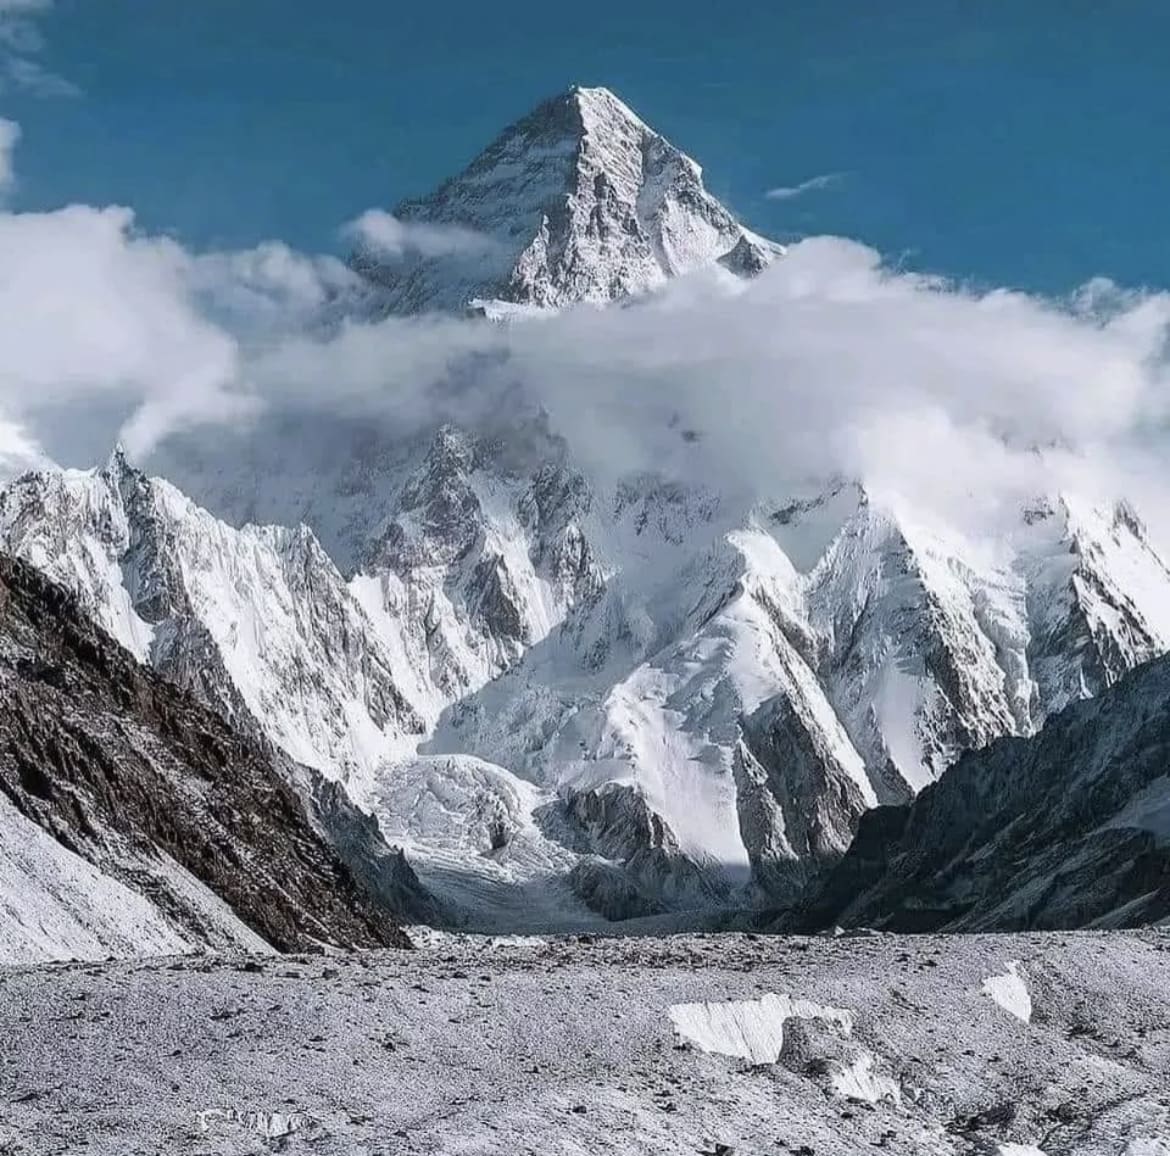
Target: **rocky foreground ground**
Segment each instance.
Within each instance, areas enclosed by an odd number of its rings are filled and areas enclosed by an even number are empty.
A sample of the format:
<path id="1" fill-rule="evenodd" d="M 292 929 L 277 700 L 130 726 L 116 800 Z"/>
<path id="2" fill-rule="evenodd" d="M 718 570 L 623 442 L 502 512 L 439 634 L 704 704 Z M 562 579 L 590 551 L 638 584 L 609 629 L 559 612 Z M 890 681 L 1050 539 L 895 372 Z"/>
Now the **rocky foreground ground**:
<path id="1" fill-rule="evenodd" d="M 0 1154 L 41 1153 L 502 1153 L 782 1153 L 822 1156 L 868 1152 L 1170 1155 L 1170 934 L 1152 932 L 953 937 L 757 938 L 740 934 L 634 939 L 491 940 L 420 934 L 418 950 L 334 957 L 190 958 L 0 969 Z"/>

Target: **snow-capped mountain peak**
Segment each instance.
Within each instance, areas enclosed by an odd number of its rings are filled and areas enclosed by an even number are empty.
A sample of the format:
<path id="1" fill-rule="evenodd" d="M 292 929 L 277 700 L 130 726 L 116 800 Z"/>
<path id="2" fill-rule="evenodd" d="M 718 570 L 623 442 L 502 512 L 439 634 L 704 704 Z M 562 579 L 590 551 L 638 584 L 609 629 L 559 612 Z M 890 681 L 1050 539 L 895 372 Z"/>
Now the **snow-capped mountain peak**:
<path id="1" fill-rule="evenodd" d="M 575 86 L 543 102 L 508 128 L 461 172 L 427 196 L 402 202 L 394 211 L 405 242 L 392 256 L 370 244 L 354 255 L 354 266 L 377 287 L 378 307 L 387 312 L 464 309 L 472 300 L 554 308 L 581 301 L 604 302 L 647 291 L 675 276 L 717 263 L 739 276 L 753 275 L 783 250 L 742 226 L 703 186 L 701 166 L 652 129 L 608 89 Z"/>

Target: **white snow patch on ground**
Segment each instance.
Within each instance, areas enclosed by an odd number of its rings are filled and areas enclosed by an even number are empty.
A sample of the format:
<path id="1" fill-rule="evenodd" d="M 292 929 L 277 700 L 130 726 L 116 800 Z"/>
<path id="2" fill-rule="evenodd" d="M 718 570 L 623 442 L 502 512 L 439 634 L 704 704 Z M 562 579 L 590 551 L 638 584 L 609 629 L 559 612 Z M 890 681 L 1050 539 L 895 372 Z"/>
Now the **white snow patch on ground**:
<path id="1" fill-rule="evenodd" d="M 1030 1023 L 1032 1014 L 1032 1005 L 1031 998 L 1024 980 L 1018 973 L 1018 961 L 1013 961 L 1008 964 L 1007 973 L 986 978 L 983 982 L 981 990 L 1006 1011 L 1025 1023 Z"/>
<path id="2" fill-rule="evenodd" d="M 819 1020 L 834 1027 L 844 1036 L 852 1034 L 853 1014 L 846 1010 L 826 1006 L 807 1000 L 769 993 L 759 1000 L 676 1004 L 670 1007 L 669 1014 L 678 1034 L 705 1052 L 745 1059 L 754 1065 L 776 1063 L 783 1043 L 783 1026 L 788 1019 Z"/>
<path id="3" fill-rule="evenodd" d="M 832 1087 L 837 1094 L 849 1099 L 875 1104 L 887 1099 L 897 1105 L 901 1105 L 901 1093 L 897 1083 L 892 1078 L 874 1072 L 874 1057 L 869 1052 L 864 1052 L 848 1065 L 834 1064 L 831 1079 Z"/>
<path id="4" fill-rule="evenodd" d="M 234 1126 L 267 1140 L 280 1140 L 302 1130 L 304 1119 L 298 1115 L 281 1112 L 243 1111 L 236 1109 L 208 1109 L 199 1113 L 198 1124 L 201 1132 L 206 1133 L 222 1130 L 224 1125 Z"/>
<path id="5" fill-rule="evenodd" d="M 439 930 L 426 925 L 405 925 L 404 930 L 416 948 L 436 951 L 441 950 L 455 951 L 465 949 L 472 944 L 477 950 L 533 952 L 545 947 L 550 941 L 544 937 L 533 935 L 493 935 L 475 932 L 468 933 Z"/>
<path id="6" fill-rule="evenodd" d="M 997 1150 L 997 1156 L 1046 1156 L 1046 1154 L 1037 1146 L 1011 1143 L 999 1144 Z"/>

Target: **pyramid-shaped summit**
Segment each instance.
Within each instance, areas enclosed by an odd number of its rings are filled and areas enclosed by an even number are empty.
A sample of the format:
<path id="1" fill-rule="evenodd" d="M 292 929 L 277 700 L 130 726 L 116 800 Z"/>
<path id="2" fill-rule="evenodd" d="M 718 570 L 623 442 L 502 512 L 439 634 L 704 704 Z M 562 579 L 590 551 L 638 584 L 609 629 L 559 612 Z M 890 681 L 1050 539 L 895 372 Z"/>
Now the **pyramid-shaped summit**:
<path id="1" fill-rule="evenodd" d="M 423 198 L 404 201 L 394 210 L 407 242 L 393 257 L 369 247 L 355 254 L 354 266 L 376 285 L 380 308 L 387 313 L 466 309 L 473 302 L 511 303 L 522 306 L 557 307 L 581 301 L 605 302 L 646 291 L 677 275 L 718 261 L 740 276 L 757 272 L 783 250 L 746 229 L 703 187 L 701 166 L 653 130 L 607 88 L 574 87 L 546 101 L 507 129 L 460 173 Z"/>

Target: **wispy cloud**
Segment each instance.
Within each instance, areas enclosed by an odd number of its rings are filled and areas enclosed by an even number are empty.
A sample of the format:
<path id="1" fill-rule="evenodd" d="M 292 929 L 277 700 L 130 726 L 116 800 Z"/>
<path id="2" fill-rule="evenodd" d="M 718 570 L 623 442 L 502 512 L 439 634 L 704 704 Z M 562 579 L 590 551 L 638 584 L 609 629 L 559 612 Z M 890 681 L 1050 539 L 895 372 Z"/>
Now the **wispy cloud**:
<path id="1" fill-rule="evenodd" d="M 383 257 L 398 258 L 410 252 L 426 257 L 481 256 L 496 249 L 498 243 L 492 238 L 463 226 L 402 220 L 382 210 L 370 209 L 344 227 L 343 235 Z"/>
<path id="2" fill-rule="evenodd" d="M 765 196 L 770 199 L 781 200 L 795 199 L 808 193 L 818 191 L 837 186 L 844 180 L 844 173 L 834 172 L 814 176 L 796 185 L 775 187 L 766 191 Z"/>
<path id="3" fill-rule="evenodd" d="M 15 182 L 15 174 L 13 156 L 16 146 L 20 140 L 21 132 L 20 126 L 16 122 L 0 117 L 0 201 L 11 190 Z"/>
<path id="4" fill-rule="evenodd" d="M 77 96 L 81 90 L 72 82 L 47 68 L 40 58 L 44 48 L 44 39 L 31 17 L 50 8 L 53 0 L 0 0 L 0 91 L 17 90 L 41 97 Z"/>

